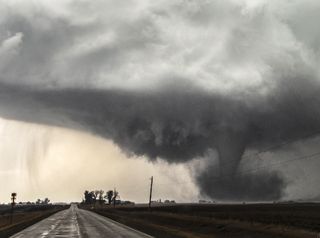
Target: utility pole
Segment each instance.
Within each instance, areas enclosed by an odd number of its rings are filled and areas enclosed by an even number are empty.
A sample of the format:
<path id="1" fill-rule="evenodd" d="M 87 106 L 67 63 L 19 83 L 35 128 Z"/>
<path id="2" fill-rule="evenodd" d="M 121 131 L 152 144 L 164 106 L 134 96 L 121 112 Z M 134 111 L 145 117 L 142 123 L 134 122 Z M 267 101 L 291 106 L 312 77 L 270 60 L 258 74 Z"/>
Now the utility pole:
<path id="1" fill-rule="evenodd" d="M 153 176 L 151 176 L 150 190 L 149 203 L 149 209 L 151 212 L 151 205 L 152 195 L 153 181 Z"/>

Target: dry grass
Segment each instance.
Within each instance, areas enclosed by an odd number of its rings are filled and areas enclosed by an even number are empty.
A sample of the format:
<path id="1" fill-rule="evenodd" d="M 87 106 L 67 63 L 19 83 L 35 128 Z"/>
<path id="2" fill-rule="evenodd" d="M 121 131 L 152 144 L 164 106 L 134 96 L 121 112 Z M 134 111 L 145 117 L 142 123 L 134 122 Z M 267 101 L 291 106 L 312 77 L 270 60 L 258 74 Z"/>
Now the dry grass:
<path id="1" fill-rule="evenodd" d="M 254 205 L 190 205 L 163 207 L 154 208 L 152 213 L 148 212 L 146 208 L 137 207 L 112 209 L 107 207 L 94 210 L 98 213 L 152 235 L 159 237 L 182 237 L 191 238 L 196 237 L 200 238 L 217 237 L 228 237 L 232 238 L 243 237 L 247 234 L 251 237 L 267 238 L 265 237 L 316 238 L 320 228 L 320 205 L 316 204 L 258 204 Z"/>

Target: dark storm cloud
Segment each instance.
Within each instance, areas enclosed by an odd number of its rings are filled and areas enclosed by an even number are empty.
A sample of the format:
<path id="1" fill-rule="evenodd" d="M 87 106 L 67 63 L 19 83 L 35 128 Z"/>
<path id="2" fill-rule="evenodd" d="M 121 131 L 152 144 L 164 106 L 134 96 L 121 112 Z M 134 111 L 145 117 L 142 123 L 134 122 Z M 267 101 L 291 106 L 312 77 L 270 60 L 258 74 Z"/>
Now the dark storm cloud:
<path id="1" fill-rule="evenodd" d="M 215 171 L 215 166 L 209 163 L 207 169 L 195 176 L 201 192 L 212 197 L 233 200 L 268 200 L 281 198 L 286 184 L 279 173 L 264 170 L 254 174 L 240 173 L 239 166 L 243 153 L 248 149 L 260 149 L 290 140 L 300 139 L 320 131 L 319 112 L 319 50 L 316 43 L 319 39 L 312 24 L 307 27 L 298 20 L 306 16 L 296 9 L 304 8 L 309 14 L 308 22 L 317 17 L 313 9 L 320 4 L 309 0 L 304 7 L 297 1 L 270 3 L 266 1 L 178 1 L 141 2 L 139 1 L 88 1 L 36 2 L 29 4 L 17 1 L 16 5 L 4 4 L 0 9 L 3 16 L 0 21 L 0 67 L 1 73 L 0 112 L 3 117 L 82 129 L 112 140 L 129 154 L 146 156 L 152 160 L 159 158 L 174 163 L 205 157 L 209 150 L 215 150 L 219 156 L 219 170 Z"/>
<path id="2" fill-rule="evenodd" d="M 245 150 L 249 148 L 259 149 L 263 146 L 268 146 L 294 139 L 304 138 L 308 135 L 320 131 L 319 111 L 318 106 L 320 85 L 316 82 L 306 78 L 301 85 L 301 80 L 291 81 L 290 90 L 284 83 L 278 85 L 277 90 L 272 94 L 265 98 L 263 102 L 254 102 L 254 98 L 239 99 L 240 95 L 231 96 L 205 93 L 192 86 L 188 92 L 173 88 L 149 92 L 133 92 L 117 90 L 92 90 L 78 89 L 37 91 L 33 89 L 10 91 L 10 87 L 5 88 L 9 98 L 15 98 L 28 113 L 24 111 L 20 116 L 18 112 L 14 117 L 29 120 L 44 123 L 56 123 L 51 118 L 41 122 L 38 113 L 49 109 L 56 114 L 65 116 L 83 127 L 99 135 L 112 140 L 128 153 L 141 156 L 145 155 L 151 159 L 161 158 L 171 163 L 185 162 L 197 157 L 204 157 L 209 149 L 215 149 L 219 155 L 220 165 L 220 171 L 216 174 L 212 174 L 210 166 L 202 174 L 197 176 L 197 181 L 204 193 L 210 196 L 227 199 L 250 199 L 267 200 L 280 198 L 286 183 L 281 178 L 280 174 L 264 172 L 253 175 L 237 173 L 238 165 Z M 6 117 L 13 117 L 9 113 Z"/>

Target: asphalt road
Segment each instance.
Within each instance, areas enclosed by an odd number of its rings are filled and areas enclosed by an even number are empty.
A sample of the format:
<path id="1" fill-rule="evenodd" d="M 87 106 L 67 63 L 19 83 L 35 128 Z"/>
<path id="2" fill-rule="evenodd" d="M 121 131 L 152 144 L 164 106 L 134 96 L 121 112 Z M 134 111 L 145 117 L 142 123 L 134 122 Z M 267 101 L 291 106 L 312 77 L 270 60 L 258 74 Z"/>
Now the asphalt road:
<path id="1" fill-rule="evenodd" d="M 14 238 L 21 238 L 30 237 L 34 238 L 69 237 L 78 237 L 85 238 L 90 237 L 131 238 L 152 238 L 148 235 L 116 222 L 112 220 L 92 212 L 80 209 L 78 209 L 76 205 L 71 205 L 70 209 L 65 210 L 57 213 L 39 222 L 12 236 Z"/>

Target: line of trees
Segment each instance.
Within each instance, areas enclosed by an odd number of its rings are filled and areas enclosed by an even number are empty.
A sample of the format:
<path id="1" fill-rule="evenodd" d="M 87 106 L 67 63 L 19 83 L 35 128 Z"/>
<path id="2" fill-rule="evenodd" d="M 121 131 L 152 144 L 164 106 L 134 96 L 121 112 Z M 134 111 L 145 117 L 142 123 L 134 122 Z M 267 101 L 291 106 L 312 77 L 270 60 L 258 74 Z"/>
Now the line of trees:
<path id="1" fill-rule="evenodd" d="M 50 199 L 48 198 L 44 198 L 42 201 L 39 197 L 35 202 L 29 202 L 31 201 L 25 202 L 20 201 L 18 204 L 21 205 L 25 205 L 23 204 L 30 205 L 46 205 L 50 204 Z M 16 192 L 12 192 L 14 193 L 11 193 L 11 203 L 10 203 L 13 208 L 17 203 L 16 201 L 17 197 L 17 193 Z"/>
<path id="2" fill-rule="evenodd" d="M 46 198 L 44 200 L 38 199 L 36 200 L 36 204 L 39 205 L 48 205 L 50 203 L 50 199 Z"/>
<path id="3" fill-rule="evenodd" d="M 86 190 L 84 193 L 84 198 L 83 203 L 86 204 L 95 204 L 97 203 L 101 205 L 106 203 L 106 202 L 110 205 L 111 203 L 116 201 L 117 198 L 119 198 L 119 194 L 117 191 L 109 190 L 106 192 L 105 192 L 102 190 L 98 190 L 90 191 Z"/>

